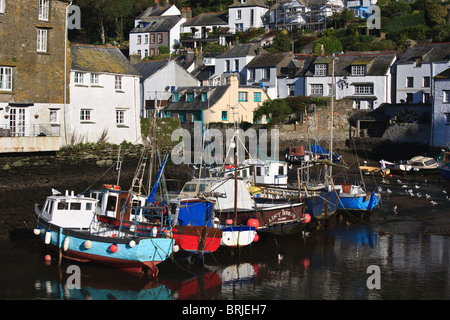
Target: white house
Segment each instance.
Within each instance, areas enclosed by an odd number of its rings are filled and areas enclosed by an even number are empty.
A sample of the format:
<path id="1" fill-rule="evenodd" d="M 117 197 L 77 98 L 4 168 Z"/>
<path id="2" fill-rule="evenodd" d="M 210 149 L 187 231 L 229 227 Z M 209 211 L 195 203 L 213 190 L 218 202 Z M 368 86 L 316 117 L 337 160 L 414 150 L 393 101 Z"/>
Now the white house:
<path id="1" fill-rule="evenodd" d="M 181 27 L 181 41 L 184 47 L 195 48 L 202 43 L 211 42 L 216 42 L 222 45 L 226 45 L 227 41 L 228 27 L 228 12 L 213 12 L 211 13 L 202 13 L 191 19 L 183 23 Z"/>
<path id="2" fill-rule="evenodd" d="M 234 3 L 228 7 L 228 11 L 229 17 L 228 21 L 229 29 L 231 33 L 235 33 L 239 31 L 245 31 L 252 28 L 260 28 L 264 27 L 265 23 L 265 15 L 269 8 L 265 0 L 234 0 Z"/>
<path id="3" fill-rule="evenodd" d="M 277 78 L 278 84 L 277 86 L 278 90 L 278 98 L 284 98 L 292 96 L 306 95 L 305 84 L 305 74 L 308 70 L 311 64 L 315 59 L 314 55 L 306 54 L 295 54 L 295 58 L 293 58 L 286 68 L 281 68 L 281 71 Z"/>
<path id="4" fill-rule="evenodd" d="M 292 28 L 299 27 L 306 24 L 306 15 L 307 7 L 299 0 L 288 0 L 284 1 L 278 1 L 270 8 L 269 13 L 269 26 L 274 29 L 280 29 L 291 30 Z"/>
<path id="5" fill-rule="evenodd" d="M 156 108 L 157 110 L 161 110 L 166 105 L 176 88 L 188 86 L 199 86 L 200 82 L 182 67 L 174 60 L 170 61 L 166 60 L 150 61 L 142 61 L 135 64 L 134 67 L 139 71 L 142 76 L 141 81 L 141 95 L 140 99 L 141 103 L 141 115 L 144 117 L 149 117 L 149 113 Z"/>
<path id="6" fill-rule="evenodd" d="M 210 79 L 210 85 L 225 85 L 227 81 L 225 77 L 227 73 L 237 73 L 239 76 L 239 80 L 241 84 L 247 84 L 247 65 L 256 55 L 261 53 L 266 52 L 260 49 L 257 44 L 242 44 L 231 49 L 216 57 L 215 62 L 215 73 Z"/>
<path id="7" fill-rule="evenodd" d="M 160 1 L 159 0 L 155 0 L 155 5 L 151 7 L 149 7 L 143 12 L 138 16 L 135 19 L 134 23 L 134 27 L 137 27 L 141 21 L 149 17 L 162 16 L 180 16 L 181 14 L 180 10 L 174 5 L 169 5 L 168 1 L 166 0 L 163 5 L 160 5 Z"/>
<path id="8" fill-rule="evenodd" d="M 270 53 L 257 55 L 254 59 L 247 64 L 247 85 L 258 85 L 264 88 L 271 99 L 278 99 L 278 83 L 277 78 L 280 74 L 282 69 L 289 65 L 294 56 L 290 51 L 286 53 Z"/>
<path id="9" fill-rule="evenodd" d="M 141 143 L 140 116 L 140 87 L 139 82 L 140 74 L 129 62 L 118 48 L 105 46 L 79 45 L 72 44 L 71 49 L 72 62 L 70 72 L 70 105 L 67 116 L 69 141 L 76 143 L 97 142 L 102 140 L 110 143 L 119 144 L 125 141 L 132 143 Z"/>
<path id="10" fill-rule="evenodd" d="M 382 104 L 391 102 L 391 79 L 392 75 L 391 70 L 393 65 L 396 60 L 396 54 L 391 52 L 383 53 L 360 53 L 337 55 L 334 60 L 335 98 L 340 99 L 347 98 L 353 100 L 353 109 L 375 109 Z M 332 56 L 318 56 L 310 66 L 308 71 L 305 74 L 305 92 L 307 96 L 314 96 L 319 97 L 332 95 Z"/>
<path id="11" fill-rule="evenodd" d="M 437 43 L 417 44 L 407 49 L 401 56 L 396 64 L 396 96 L 395 101 L 398 103 L 404 102 L 417 103 L 425 103 L 430 104 L 433 96 L 433 80 L 435 76 L 444 71 L 450 66 L 450 42 L 445 43 Z"/>
<path id="12" fill-rule="evenodd" d="M 450 68 L 447 69 L 434 77 L 434 97 L 433 101 L 432 124 L 430 146 L 444 148 L 450 147 Z"/>

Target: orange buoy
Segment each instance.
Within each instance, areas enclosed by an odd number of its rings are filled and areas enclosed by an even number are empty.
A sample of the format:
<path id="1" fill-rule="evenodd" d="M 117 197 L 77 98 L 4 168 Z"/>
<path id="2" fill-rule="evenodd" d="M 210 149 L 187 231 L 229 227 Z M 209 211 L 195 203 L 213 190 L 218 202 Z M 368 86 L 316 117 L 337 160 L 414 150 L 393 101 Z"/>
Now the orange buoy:
<path id="1" fill-rule="evenodd" d="M 105 184 L 103 184 L 102 187 L 104 189 L 108 189 L 114 191 L 120 191 L 121 189 L 121 187 L 117 185 Z"/>
<path id="2" fill-rule="evenodd" d="M 118 250 L 118 246 L 116 244 L 112 244 L 109 248 L 109 250 L 113 253 L 117 252 Z"/>
<path id="3" fill-rule="evenodd" d="M 305 214 L 304 215 L 304 219 L 306 219 L 301 222 L 303 223 L 309 223 L 311 220 L 311 215 L 307 213 Z"/>
<path id="4" fill-rule="evenodd" d="M 254 227 L 257 229 L 259 226 L 259 221 L 255 218 L 250 218 L 249 220 L 248 218 L 247 225 L 247 226 Z"/>
<path id="5" fill-rule="evenodd" d="M 253 242 L 257 242 L 259 239 L 258 233 L 257 235 L 256 232 L 253 240 Z"/>
<path id="6" fill-rule="evenodd" d="M 44 256 L 44 259 L 46 262 L 50 262 L 51 260 L 51 255 L 48 254 Z"/>

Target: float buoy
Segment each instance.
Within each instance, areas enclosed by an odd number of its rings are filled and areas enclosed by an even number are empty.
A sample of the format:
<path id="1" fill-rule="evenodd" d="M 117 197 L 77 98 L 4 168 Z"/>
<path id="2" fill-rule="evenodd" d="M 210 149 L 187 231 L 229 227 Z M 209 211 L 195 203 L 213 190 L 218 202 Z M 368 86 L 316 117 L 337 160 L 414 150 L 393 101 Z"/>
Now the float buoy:
<path id="1" fill-rule="evenodd" d="M 112 244 L 109 248 L 109 250 L 113 253 L 117 252 L 118 250 L 118 246 L 116 244 Z"/>
<path id="2" fill-rule="evenodd" d="M 226 224 L 229 225 L 233 224 L 233 219 L 229 218 L 227 219 L 226 220 Z"/>
<path id="3" fill-rule="evenodd" d="M 254 227 L 256 230 L 259 226 L 259 221 L 255 218 L 250 218 L 249 220 L 248 218 L 247 225 L 247 226 Z"/>
<path id="4" fill-rule="evenodd" d="M 67 251 L 69 247 L 69 244 L 70 240 L 68 236 L 66 236 L 66 238 L 64 240 L 63 247 L 64 251 Z"/>
<path id="5" fill-rule="evenodd" d="M 137 243 L 133 240 L 131 240 L 128 244 L 130 248 L 133 248 L 136 244 Z"/>
<path id="6" fill-rule="evenodd" d="M 302 223 L 309 223 L 311 220 L 311 215 L 307 213 L 304 215 L 304 221 L 303 219 Z"/>
<path id="7" fill-rule="evenodd" d="M 255 233 L 254 237 L 253 242 L 257 242 L 259 239 L 259 237 L 257 233 Z"/>
<path id="8" fill-rule="evenodd" d="M 84 243 L 84 247 L 87 249 L 90 249 L 92 246 L 92 242 L 90 240 L 86 240 Z"/>

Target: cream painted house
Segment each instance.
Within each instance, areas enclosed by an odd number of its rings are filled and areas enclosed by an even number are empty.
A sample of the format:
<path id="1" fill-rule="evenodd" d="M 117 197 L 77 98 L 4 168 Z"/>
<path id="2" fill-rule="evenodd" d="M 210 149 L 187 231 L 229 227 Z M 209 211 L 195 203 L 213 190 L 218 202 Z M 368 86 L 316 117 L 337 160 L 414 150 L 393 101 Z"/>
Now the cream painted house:
<path id="1" fill-rule="evenodd" d="M 174 91 L 171 99 L 164 109 L 164 117 L 178 117 L 181 122 L 189 122 L 200 121 L 204 124 L 216 122 L 227 123 L 241 122 L 258 123 L 267 123 L 269 119 L 265 117 L 262 119 L 254 119 L 254 111 L 265 101 L 269 99 L 264 89 L 258 86 L 240 86 L 238 76 L 234 74 L 229 74 L 227 80 L 227 84 L 223 86 L 209 87 L 181 87 Z"/>

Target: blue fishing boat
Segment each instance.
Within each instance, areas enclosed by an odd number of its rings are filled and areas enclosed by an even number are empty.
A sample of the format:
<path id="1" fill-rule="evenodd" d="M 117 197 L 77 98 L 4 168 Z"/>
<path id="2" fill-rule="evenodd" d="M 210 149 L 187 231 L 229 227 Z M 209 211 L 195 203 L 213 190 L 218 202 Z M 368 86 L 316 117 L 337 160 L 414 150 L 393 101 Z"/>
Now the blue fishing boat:
<path id="1" fill-rule="evenodd" d="M 447 164 L 439 164 L 437 167 L 442 178 L 443 177 L 445 179 L 450 180 L 450 163 L 445 163 Z"/>
<path id="2" fill-rule="evenodd" d="M 360 186 L 347 183 L 343 183 L 335 186 L 339 193 L 338 205 L 338 209 L 353 210 L 359 210 L 370 211 L 377 207 L 381 198 L 381 194 L 374 192 L 368 193 Z"/>
<path id="3" fill-rule="evenodd" d="M 157 264 L 163 262 L 171 255 L 175 241 L 169 234 L 160 232 L 156 229 L 152 235 L 142 236 L 137 233 L 122 229 L 118 226 L 103 223 L 97 219 L 96 210 L 98 203 L 98 199 L 81 196 L 76 196 L 72 191 L 70 195 L 66 190 L 65 196 L 59 193 L 48 196 L 43 206 L 35 205 L 35 216 L 37 223 L 34 232 L 48 248 L 57 253 L 59 257 L 81 262 L 90 262 L 103 264 L 130 271 L 139 272 L 147 270 L 150 275 L 157 276 L 158 272 Z"/>

